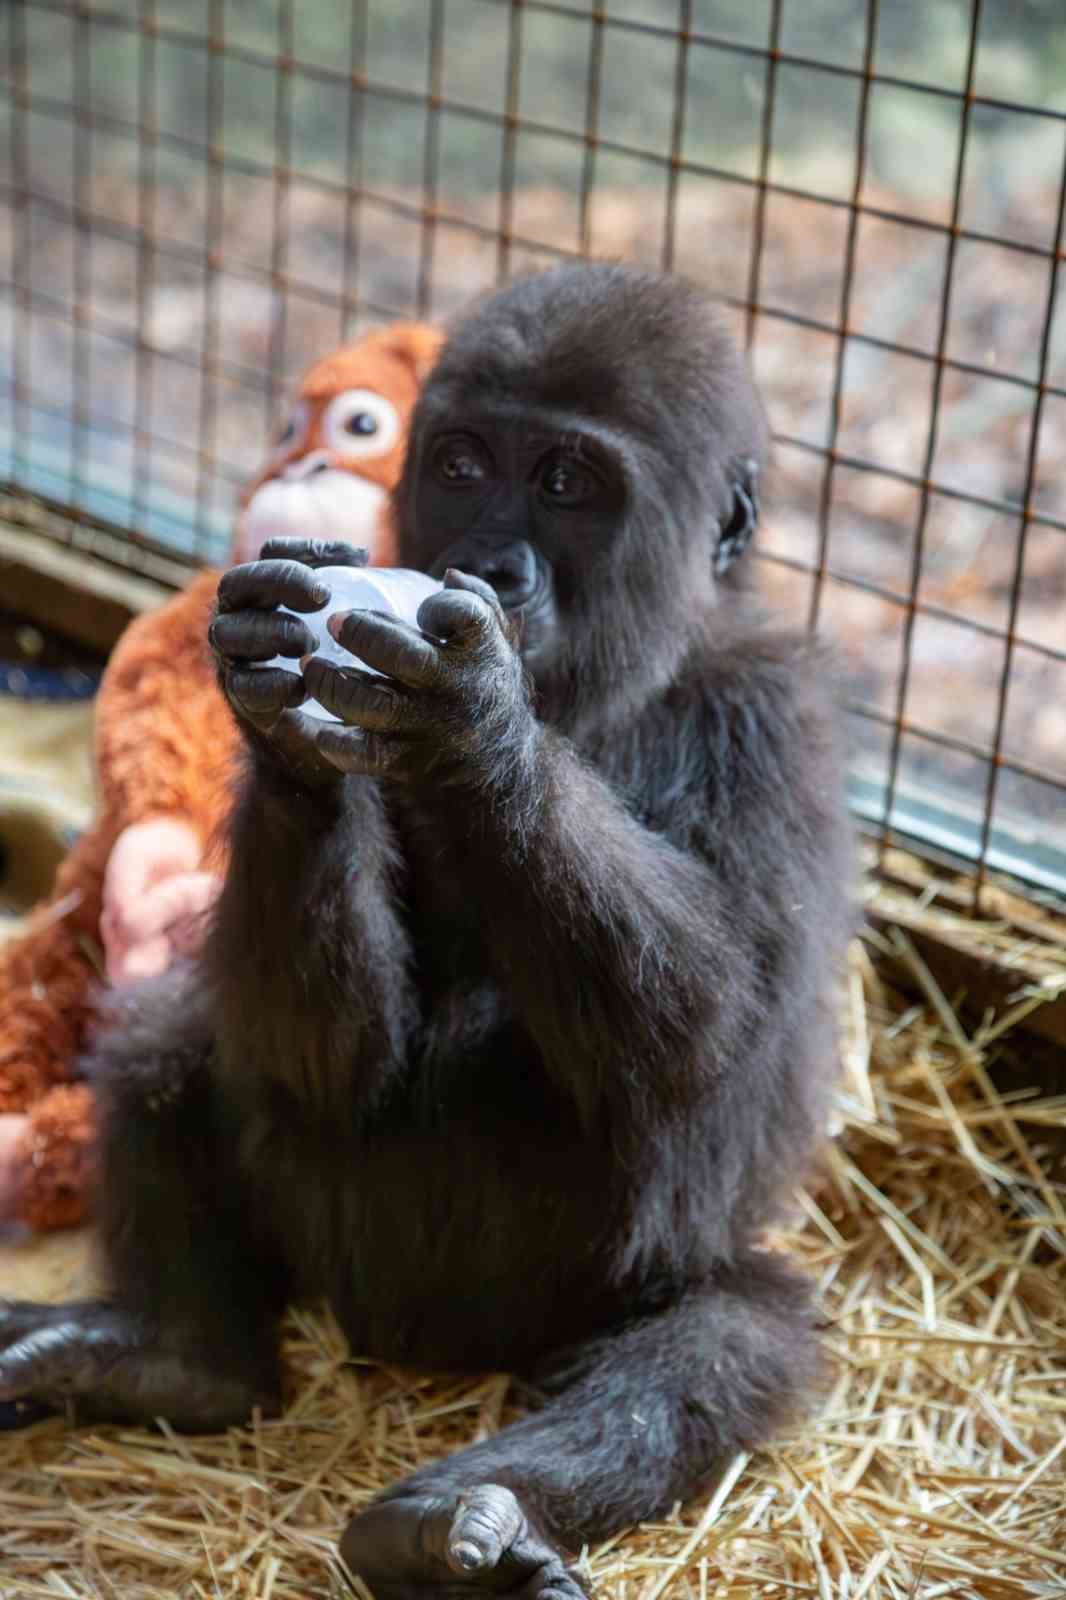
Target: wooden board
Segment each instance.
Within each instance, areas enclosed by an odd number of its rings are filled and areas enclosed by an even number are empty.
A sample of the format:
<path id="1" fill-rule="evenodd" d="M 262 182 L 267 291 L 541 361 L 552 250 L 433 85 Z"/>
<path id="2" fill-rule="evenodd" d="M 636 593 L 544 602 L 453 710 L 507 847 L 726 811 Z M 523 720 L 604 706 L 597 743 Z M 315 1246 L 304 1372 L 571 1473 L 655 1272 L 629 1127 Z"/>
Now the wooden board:
<path id="1" fill-rule="evenodd" d="M 17 506 L 0 503 L 0 602 L 5 610 L 105 655 L 132 619 L 162 603 L 191 576 L 189 567 L 152 556 L 147 573 L 128 571 L 118 558 L 125 552 L 120 538 L 93 530 L 80 532 L 76 524 L 69 525 L 70 543 L 30 524 L 47 522 L 50 514 L 19 502 Z"/>

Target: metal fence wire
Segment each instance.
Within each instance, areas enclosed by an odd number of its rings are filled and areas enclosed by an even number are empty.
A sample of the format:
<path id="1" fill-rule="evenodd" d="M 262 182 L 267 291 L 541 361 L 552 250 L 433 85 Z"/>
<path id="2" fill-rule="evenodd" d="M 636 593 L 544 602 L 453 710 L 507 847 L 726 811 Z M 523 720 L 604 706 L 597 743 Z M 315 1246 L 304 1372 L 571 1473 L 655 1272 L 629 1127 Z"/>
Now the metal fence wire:
<path id="1" fill-rule="evenodd" d="M 1059 289 L 1066 179 L 1066 23 L 1056 0 L 694 0 L 279 0 L 5 0 L 0 7 L 0 482 L 8 496 L 33 495 L 97 525 L 122 529 L 134 562 L 162 548 L 193 563 L 222 555 L 236 491 L 259 460 L 291 379 L 312 356 L 371 322 L 414 314 L 439 318 L 508 274 L 564 256 L 607 255 L 663 263 L 709 283 L 735 317 L 769 406 L 777 445 L 760 556 L 772 602 L 837 637 L 849 672 L 857 809 L 884 837 L 918 838 L 970 863 L 976 895 L 990 869 L 1010 870 L 1040 888 L 1066 889 L 1066 504 L 1059 464 L 1066 446 L 1066 333 Z"/>

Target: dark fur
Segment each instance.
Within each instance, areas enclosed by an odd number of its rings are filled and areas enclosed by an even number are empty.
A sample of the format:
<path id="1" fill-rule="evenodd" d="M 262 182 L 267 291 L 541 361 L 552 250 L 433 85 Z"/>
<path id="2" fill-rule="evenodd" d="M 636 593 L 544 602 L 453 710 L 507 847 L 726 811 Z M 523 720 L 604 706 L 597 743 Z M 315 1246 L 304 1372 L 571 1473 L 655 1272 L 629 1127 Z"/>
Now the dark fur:
<path id="1" fill-rule="evenodd" d="M 403 560 L 430 568 L 441 548 L 422 489 L 423 441 L 438 424 L 476 412 L 552 419 L 559 430 L 588 429 L 617 466 L 617 525 L 550 551 L 552 594 L 531 669 L 539 726 L 535 757 L 508 747 L 465 784 L 446 773 L 407 784 L 362 777 L 302 788 L 261 754 L 252 759 L 233 828 L 233 859 L 209 950 L 190 988 L 146 990 L 99 1052 L 93 1071 L 107 1105 L 101 1221 L 119 1300 L 151 1338 L 269 1393 L 279 1313 L 292 1296 L 327 1295 L 358 1353 L 430 1367 L 517 1369 L 540 1386 L 546 1404 L 517 1426 L 422 1474 L 345 1546 L 383 1593 L 407 1595 L 436 1580 L 393 1573 L 392 1513 L 487 1482 L 511 1486 L 543 1535 L 567 1548 L 665 1510 L 715 1475 L 736 1449 L 758 1444 L 800 1403 L 817 1361 L 806 1290 L 788 1265 L 757 1248 L 758 1233 L 804 1168 L 821 1129 L 835 1062 L 833 990 L 849 922 L 850 852 L 829 678 L 813 645 L 763 622 L 740 564 L 715 584 L 716 549 L 763 454 L 765 425 L 739 358 L 697 291 L 647 274 L 590 266 L 551 273 L 504 290 L 454 335 L 422 400 L 398 505 Z M 179 1422 L 216 1418 L 194 1386 L 171 1405 Z"/>

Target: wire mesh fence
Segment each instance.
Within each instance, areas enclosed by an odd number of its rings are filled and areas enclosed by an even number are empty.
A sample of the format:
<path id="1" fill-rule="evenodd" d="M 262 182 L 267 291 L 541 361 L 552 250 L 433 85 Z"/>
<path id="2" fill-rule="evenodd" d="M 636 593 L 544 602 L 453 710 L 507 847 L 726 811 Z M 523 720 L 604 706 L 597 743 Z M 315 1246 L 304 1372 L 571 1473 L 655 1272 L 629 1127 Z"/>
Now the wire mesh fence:
<path id="1" fill-rule="evenodd" d="M 976 891 L 990 868 L 1010 869 L 1039 887 L 1066 888 L 1066 493 L 1059 467 L 1066 441 L 1066 336 L 1060 291 L 1066 163 L 1066 24 L 1056 0 L 960 0 L 934 8 L 918 0 L 345 0 L 327 7 L 301 0 L 8 0 L 0 9 L 0 483 L 123 531 L 133 552 L 164 548 L 192 562 L 223 557 L 237 489 L 257 465 L 293 374 L 340 337 L 392 316 L 443 317 L 506 275 L 568 255 L 610 255 L 665 264 L 710 284 L 735 319 L 769 406 L 777 450 L 760 557 L 773 604 L 837 637 L 848 670 L 858 811 L 883 834 L 922 838 L 971 863 Z"/>

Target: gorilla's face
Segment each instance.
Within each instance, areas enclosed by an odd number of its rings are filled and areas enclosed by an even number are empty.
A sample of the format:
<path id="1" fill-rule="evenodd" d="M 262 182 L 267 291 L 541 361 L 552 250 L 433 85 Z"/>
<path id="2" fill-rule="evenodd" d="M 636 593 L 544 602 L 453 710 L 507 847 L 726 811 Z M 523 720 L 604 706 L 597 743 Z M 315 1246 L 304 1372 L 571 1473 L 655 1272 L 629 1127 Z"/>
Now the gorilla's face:
<path id="1" fill-rule="evenodd" d="M 415 565 L 440 577 L 450 566 L 481 578 L 494 588 L 503 606 L 518 624 L 521 650 L 532 667 L 544 656 L 575 601 L 577 587 L 602 560 L 624 518 L 627 498 L 624 473 L 609 440 L 586 427 L 564 427 L 548 413 L 535 414 L 451 416 L 421 434 L 413 495 L 413 546 L 406 553 Z"/>
<path id="2" fill-rule="evenodd" d="M 734 345 L 700 292 L 677 281 L 622 268 L 581 265 L 517 281 L 456 328 L 422 393 L 394 506 L 400 561 L 438 576 L 451 566 L 489 582 L 518 625 L 521 650 L 545 705 L 561 708 L 576 696 L 610 695 L 621 684 L 631 699 L 666 681 L 716 606 L 717 581 L 751 532 L 755 502 L 745 487 L 762 453 L 764 426 L 756 397 Z"/>

